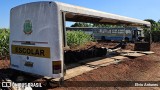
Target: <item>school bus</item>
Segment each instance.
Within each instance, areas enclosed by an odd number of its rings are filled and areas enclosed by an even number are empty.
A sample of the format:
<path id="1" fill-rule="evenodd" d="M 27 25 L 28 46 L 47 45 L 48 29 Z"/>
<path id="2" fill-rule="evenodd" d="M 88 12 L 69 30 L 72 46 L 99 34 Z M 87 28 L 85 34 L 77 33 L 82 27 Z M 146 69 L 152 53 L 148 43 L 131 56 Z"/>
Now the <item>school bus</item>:
<path id="1" fill-rule="evenodd" d="M 149 22 L 144 21 L 132 18 L 122 16 L 103 12 L 72 5 L 67 4 L 58 2 L 42 1 L 40 2 L 33 2 L 20 5 L 15 7 L 11 9 L 10 14 L 10 33 L 11 31 L 10 38 L 10 52 L 11 62 L 10 67 L 13 69 L 21 71 L 38 75 L 46 76 L 54 78 L 60 78 L 62 81 L 64 77 L 64 53 L 63 48 L 67 46 L 66 41 L 66 34 L 65 21 L 85 22 L 98 23 L 117 24 L 132 25 L 136 25 L 149 27 L 151 26 Z"/>

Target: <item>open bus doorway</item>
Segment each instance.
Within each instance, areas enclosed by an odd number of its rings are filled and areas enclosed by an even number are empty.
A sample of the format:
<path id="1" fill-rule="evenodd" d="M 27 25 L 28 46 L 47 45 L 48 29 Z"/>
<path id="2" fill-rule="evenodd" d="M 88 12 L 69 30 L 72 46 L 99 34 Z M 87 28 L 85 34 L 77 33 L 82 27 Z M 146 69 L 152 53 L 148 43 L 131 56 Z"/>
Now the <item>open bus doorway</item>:
<path id="1" fill-rule="evenodd" d="M 132 35 L 132 40 L 135 42 L 140 41 L 140 42 L 144 41 L 144 34 L 143 29 L 140 29 L 140 28 L 136 30 L 133 30 Z"/>

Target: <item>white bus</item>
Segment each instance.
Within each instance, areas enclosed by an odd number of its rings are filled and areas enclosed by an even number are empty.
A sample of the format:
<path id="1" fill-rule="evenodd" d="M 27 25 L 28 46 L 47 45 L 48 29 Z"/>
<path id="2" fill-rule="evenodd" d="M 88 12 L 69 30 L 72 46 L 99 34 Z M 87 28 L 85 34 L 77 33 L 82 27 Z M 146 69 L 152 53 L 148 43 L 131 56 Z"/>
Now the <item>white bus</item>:
<path id="1" fill-rule="evenodd" d="M 143 29 L 139 27 L 128 27 L 124 28 L 124 27 L 111 28 L 107 28 L 91 27 L 66 27 L 66 30 L 69 31 L 83 31 L 88 34 L 92 35 L 96 40 L 100 40 L 113 41 L 120 41 L 124 40 L 132 42 L 139 41 L 144 38 L 144 36 Z"/>
<path id="2" fill-rule="evenodd" d="M 56 78 L 62 78 L 59 80 L 63 80 L 64 74 L 64 53 L 63 48 L 66 47 L 66 40 L 65 36 L 66 32 L 65 27 L 65 21 L 85 22 L 98 23 L 122 24 L 131 25 L 136 25 L 149 26 L 150 28 L 150 23 L 148 22 L 132 18 L 116 15 L 85 8 L 57 2 L 41 1 L 43 2 L 37 2 L 29 3 L 17 6 L 11 9 L 10 14 L 10 59 L 11 61 L 10 68 L 29 73 Z"/>

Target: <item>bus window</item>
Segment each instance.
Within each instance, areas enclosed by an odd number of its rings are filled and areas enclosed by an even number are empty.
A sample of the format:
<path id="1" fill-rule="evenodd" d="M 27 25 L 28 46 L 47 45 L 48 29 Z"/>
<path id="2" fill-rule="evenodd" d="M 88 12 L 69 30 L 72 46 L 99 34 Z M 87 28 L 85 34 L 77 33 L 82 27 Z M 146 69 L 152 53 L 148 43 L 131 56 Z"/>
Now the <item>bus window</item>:
<path id="1" fill-rule="evenodd" d="M 126 34 L 131 34 L 131 30 L 126 30 Z"/>
<path id="2" fill-rule="evenodd" d="M 123 34 L 124 33 L 124 29 L 122 29 L 118 30 L 119 35 L 120 34 Z"/>
<path id="3" fill-rule="evenodd" d="M 117 29 L 112 29 L 112 33 L 116 34 L 117 33 Z"/>
<path id="4" fill-rule="evenodd" d="M 109 29 L 104 29 L 105 33 L 110 34 L 111 32 L 111 30 Z"/>
<path id="5" fill-rule="evenodd" d="M 138 37 L 141 37 L 141 31 L 138 31 Z"/>

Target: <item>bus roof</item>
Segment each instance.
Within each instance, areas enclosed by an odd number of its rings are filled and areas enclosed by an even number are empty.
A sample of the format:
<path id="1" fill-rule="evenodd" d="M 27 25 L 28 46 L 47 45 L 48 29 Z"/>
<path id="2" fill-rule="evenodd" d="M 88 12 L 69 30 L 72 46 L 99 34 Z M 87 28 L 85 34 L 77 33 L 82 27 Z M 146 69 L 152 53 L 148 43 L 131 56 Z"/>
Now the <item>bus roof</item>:
<path id="1" fill-rule="evenodd" d="M 33 3 L 45 4 L 43 3 L 49 4 L 47 3 L 55 5 L 58 9 L 60 11 L 65 12 L 65 17 L 66 21 L 83 22 L 95 23 L 112 24 L 123 24 L 131 26 L 145 26 L 149 27 L 151 26 L 150 22 L 145 21 L 133 18 L 122 16 L 114 14 L 104 12 L 95 10 L 82 7 L 63 3 L 55 1 L 54 2 L 52 1 L 41 1 L 37 2 L 32 2 L 33 5 Z M 20 6 L 27 5 L 25 4 L 21 5 L 17 6 L 19 7 Z M 31 4 L 31 3 L 27 3 L 27 4 Z"/>
<path id="2" fill-rule="evenodd" d="M 122 16 L 114 14 L 103 12 L 95 10 L 82 7 L 71 5 L 59 2 L 54 2 L 52 3 L 56 3 L 60 10 L 66 12 L 66 20 L 69 21 L 84 22 L 102 23 L 113 24 L 122 24 L 139 26 L 146 26 L 150 27 L 151 26 L 150 22 L 145 21 L 133 18 Z"/>

